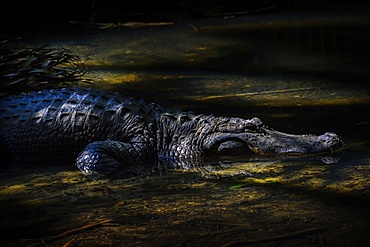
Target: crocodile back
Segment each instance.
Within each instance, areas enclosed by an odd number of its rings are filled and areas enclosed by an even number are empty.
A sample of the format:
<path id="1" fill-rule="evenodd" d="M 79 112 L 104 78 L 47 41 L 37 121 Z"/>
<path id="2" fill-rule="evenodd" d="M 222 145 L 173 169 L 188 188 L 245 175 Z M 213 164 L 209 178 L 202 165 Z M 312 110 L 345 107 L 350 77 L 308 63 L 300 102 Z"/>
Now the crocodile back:
<path id="1" fill-rule="evenodd" d="M 134 141 L 143 141 L 153 135 L 152 130 L 147 127 L 156 122 L 154 118 L 158 109 L 152 105 L 129 98 L 125 98 L 118 94 L 88 89 L 72 88 L 36 91 L 25 95 L 14 95 L 0 99 L 0 137 L 1 143 L 14 159 L 15 163 L 69 163 L 74 161 L 78 153 L 90 142 L 101 140 Z"/>

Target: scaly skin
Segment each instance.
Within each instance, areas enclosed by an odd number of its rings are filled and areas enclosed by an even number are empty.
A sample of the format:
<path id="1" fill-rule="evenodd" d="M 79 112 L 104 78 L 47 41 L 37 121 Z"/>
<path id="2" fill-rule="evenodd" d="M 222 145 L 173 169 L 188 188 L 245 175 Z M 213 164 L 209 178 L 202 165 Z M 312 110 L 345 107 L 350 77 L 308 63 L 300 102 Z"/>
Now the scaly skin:
<path id="1" fill-rule="evenodd" d="M 154 104 L 150 104 L 130 98 L 125 98 L 118 94 L 92 90 L 93 89 L 65 88 L 34 92 L 24 95 L 14 95 L 0 99 L 0 138 L 2 146 L 9 155 L 13 163 L 25 164 L 29 163 L 38 164 L 75 163 L 82 172 L 92 178 L 108 177 L 134 170 L 139 170 L 149 162 L 154 162 L 158 160 L 194 160 L 205 156 L 224 155 L 238 155 L 250 153 L 302 154 L 329 153 L 340 150 L 344 144 L 339 136 L 333 133 L 326 133 L 320 136 L 312 135 L 297 135 L 287 134 L 273 130 L 263 125 L 259 118 L 248 119 L 219 117 L 194 114 L 168 110 Z"/>

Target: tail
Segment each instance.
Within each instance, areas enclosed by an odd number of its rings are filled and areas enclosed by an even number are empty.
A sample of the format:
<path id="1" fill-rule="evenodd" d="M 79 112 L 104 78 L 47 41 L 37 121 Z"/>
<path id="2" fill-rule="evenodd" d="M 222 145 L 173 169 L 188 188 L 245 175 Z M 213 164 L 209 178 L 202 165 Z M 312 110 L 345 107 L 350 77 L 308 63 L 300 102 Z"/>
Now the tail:
<path id="1" fill-rule="evenodd" d="M 25 93 L 36 90 L 75 86 L 82 82 L 91 83 L 91 80 L 82 78 L 88 70 L 81 61 L 79 57 L 73 54 L 70 50 L 60 47 L 57 48 L 46 45 L 41 47 L 35 48 L 14 47 L 13 45 L 9 45 L 7 40 L 0 42 L 0 97 L 12 94 Z"/>

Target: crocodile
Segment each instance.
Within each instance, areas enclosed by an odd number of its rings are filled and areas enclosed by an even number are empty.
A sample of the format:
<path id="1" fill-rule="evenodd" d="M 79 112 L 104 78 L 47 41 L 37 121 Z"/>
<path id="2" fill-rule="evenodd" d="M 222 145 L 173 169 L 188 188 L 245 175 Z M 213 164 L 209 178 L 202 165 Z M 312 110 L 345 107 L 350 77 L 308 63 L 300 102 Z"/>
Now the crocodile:
<path id="1" fill-rule="evenodd" d="M 305 155 L 337 152 L 342 149 L 344 144 L 342 138 L 335 133 L 327 132 L 321 135 L 307 134 L 303 135 L 287 134 L 268 127 L 258 118 L 245 119 L 237 117 L 222 117 L 168 109 L 159 105 L 123 96 L 118 93 L 79 87 L 68 87 L 56 89 L 45 89 L 24 94 L 11 95 L 0 99 L 0 135 L 1 147 L 10 159 L 10 163 L 21 164 L 75 164 L 84 174 L 92 179 L 108 178 L 119 174 L 134 173 L 143 167 L 161 160 L 179 161 L 198 160 L 207 157 L 264 154 Z"/>

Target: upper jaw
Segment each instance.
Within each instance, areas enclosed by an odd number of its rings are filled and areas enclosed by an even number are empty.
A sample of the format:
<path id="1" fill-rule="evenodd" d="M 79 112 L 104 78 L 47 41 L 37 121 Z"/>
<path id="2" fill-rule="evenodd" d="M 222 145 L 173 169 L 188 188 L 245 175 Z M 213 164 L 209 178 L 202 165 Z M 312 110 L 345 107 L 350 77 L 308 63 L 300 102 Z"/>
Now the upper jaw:
<path id="1" fill-rule="evenodd" d="M 342 149 L 344 145 L 342 138 L 336 134 L 328 132 L 322 135 L 298 135 L 288 134 L 273 130 L 268 129 L 264 129 L 264 134 L 251 134 L 246 142 L 247 142 L 251 150 L 256 153 L 268 153 L 293 154 L 307 154 L 328 153 L 332 153 L 338 151 Z"/>
<path id="2" fill-rule="evenodd" d="M 242 155 L 250 153 L 251 151 L 255 153 L 274 154 L 286 154 L 290 155 L 328 153 L 336 152 L 342 149 L 344 145 L 342 138 L 336 134 L 328 132 L 322 135 L 298 135 L 288 134 L 263 127 L 258 127 L 259 131 L 248 132 L 247 130 L 243 133 L 217 133 L 208 138 L 204 144 L 205 150 L 212 150 L 212 152 L 223 151 L 232 151 L 233 156 L 239 152 L 245 152 L 238 154 Z"/>

